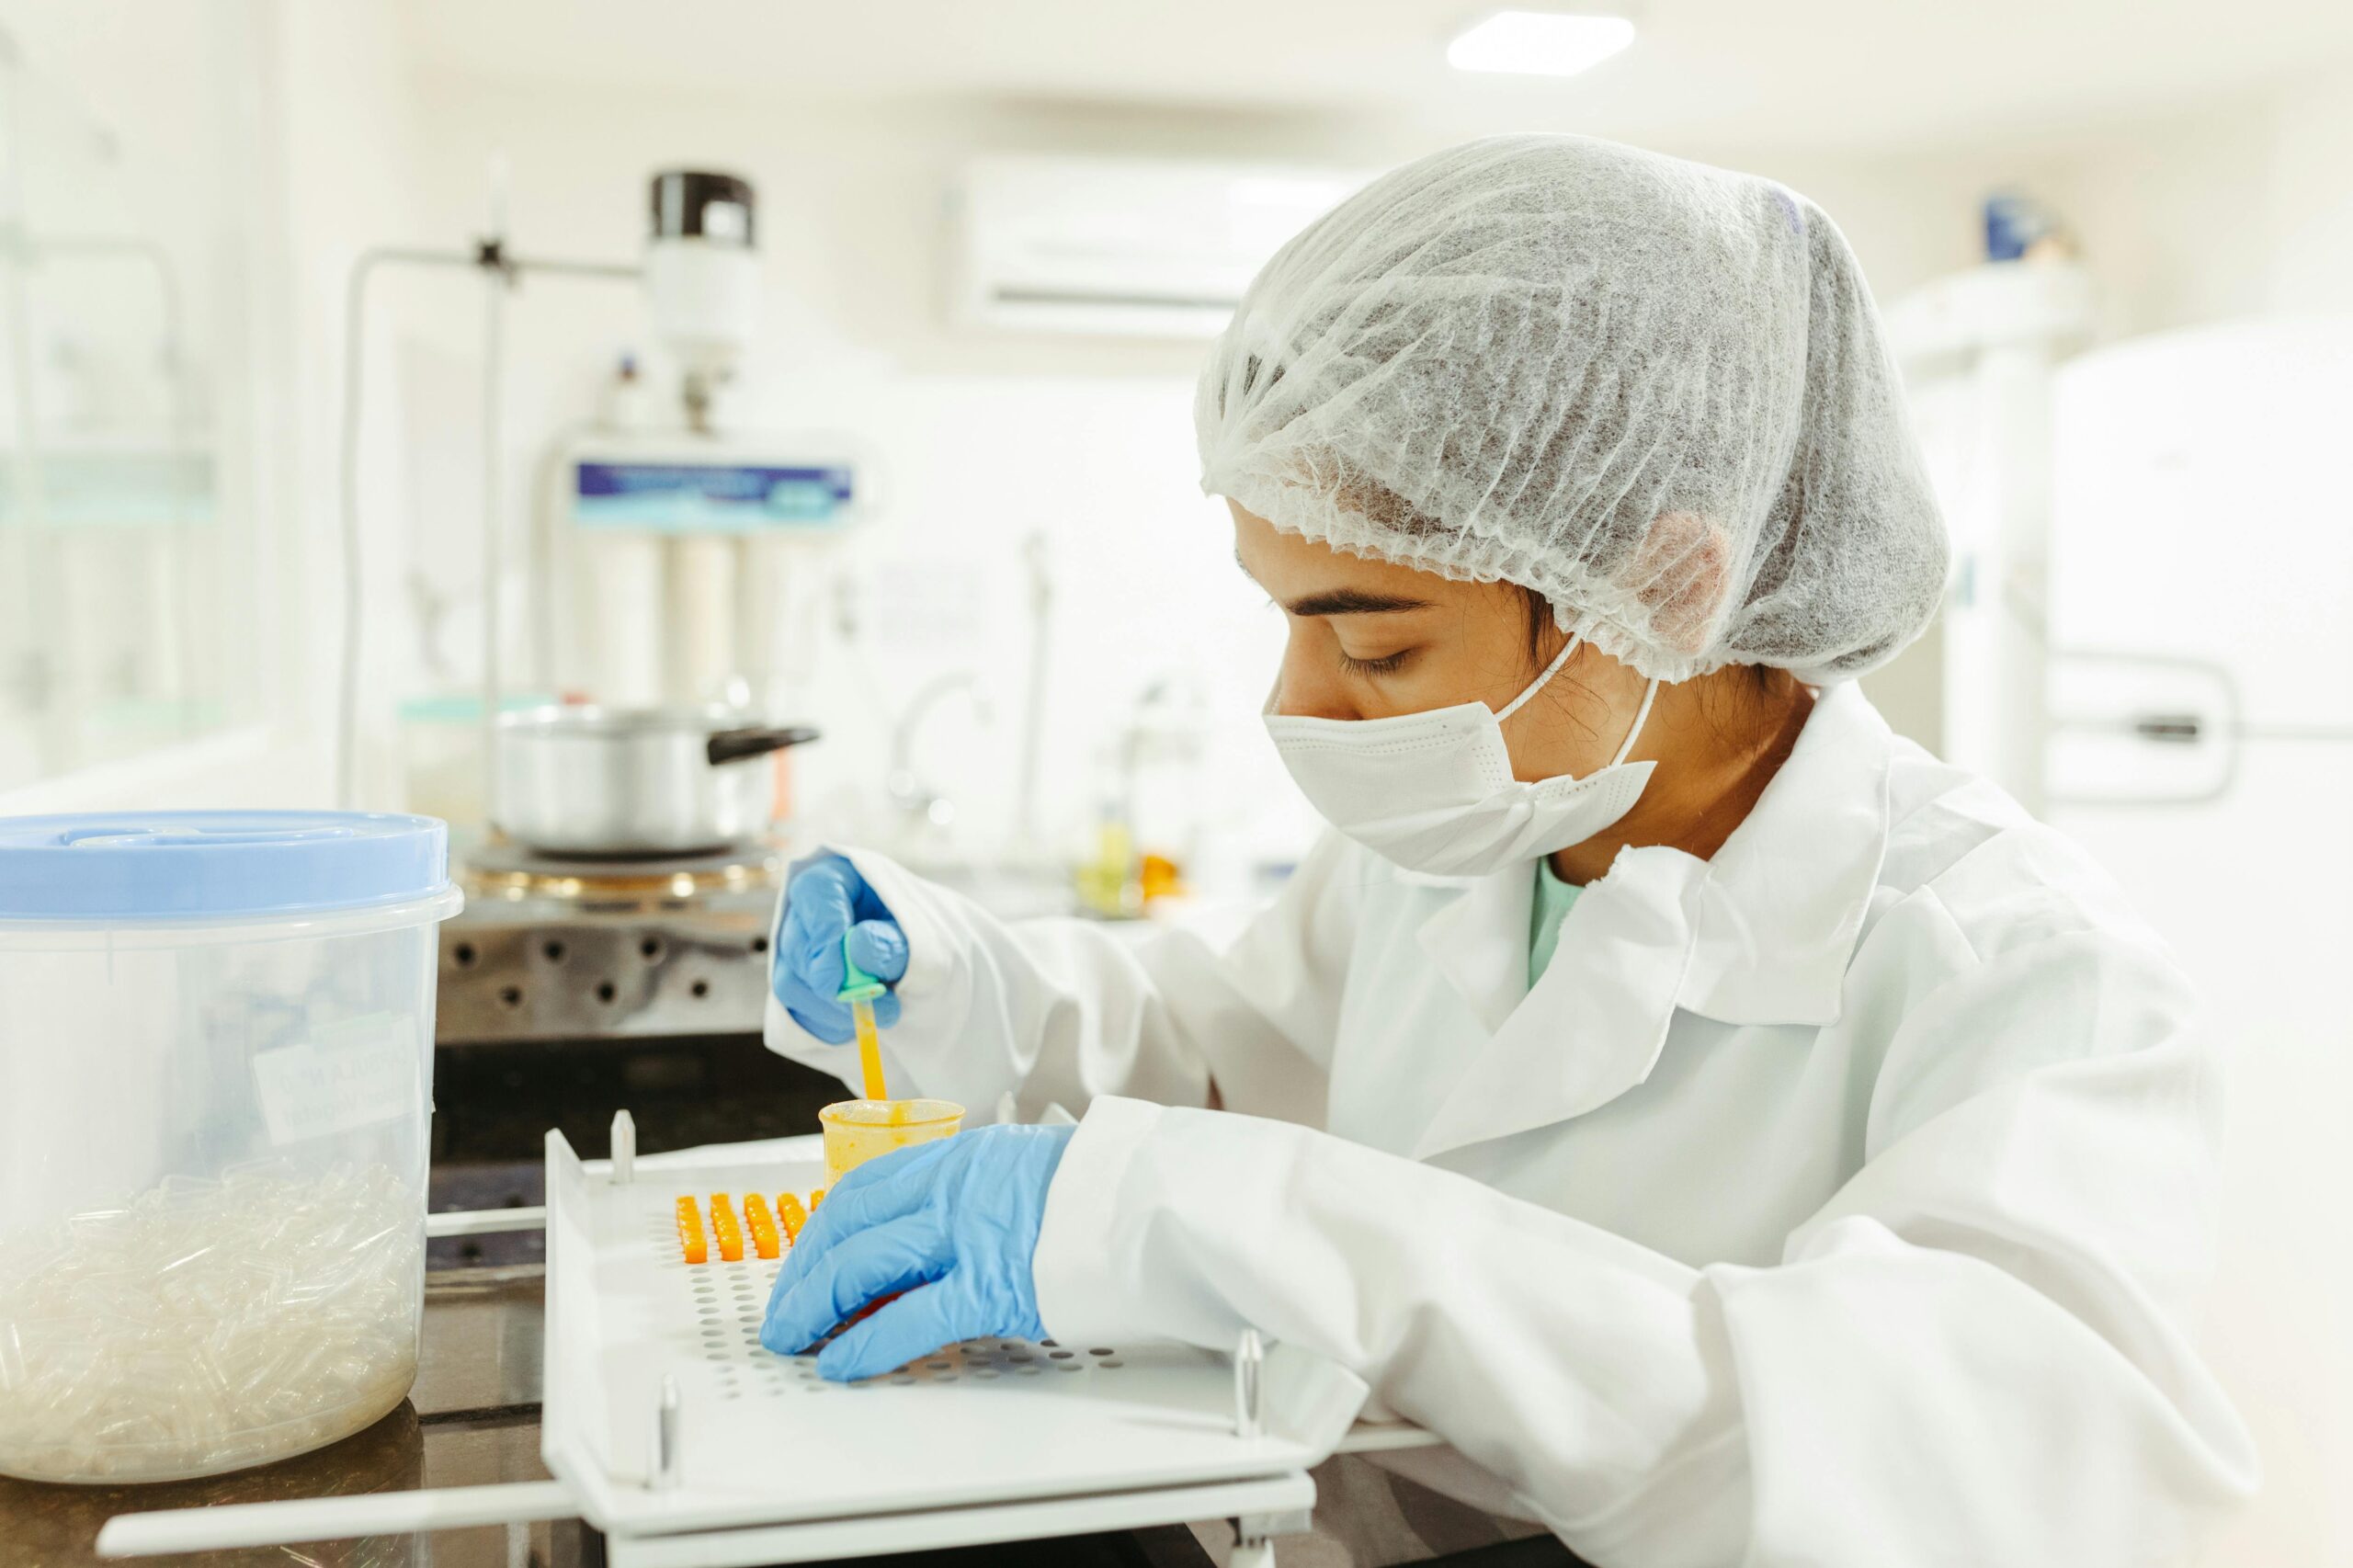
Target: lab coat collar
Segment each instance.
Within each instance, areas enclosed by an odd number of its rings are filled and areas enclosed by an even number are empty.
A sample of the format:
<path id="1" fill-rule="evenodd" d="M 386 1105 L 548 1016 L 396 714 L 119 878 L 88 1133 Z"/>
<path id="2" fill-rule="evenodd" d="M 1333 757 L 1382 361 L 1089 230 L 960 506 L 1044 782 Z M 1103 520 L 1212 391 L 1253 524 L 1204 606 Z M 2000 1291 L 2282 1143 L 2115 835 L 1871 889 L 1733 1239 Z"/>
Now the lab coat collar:
<path id="1" fill-rule="evenodd" d="M 1581 1116 L 1645 1081 L 1656 1062 L 1677 1008 L 1735 1025 L 1826 1024 L 1837 1017 L 1844 979 L 1886 847 L 1892 734 L 1860 693 L 1844 685 L 1823 692 L 1789 757 L 1743 824 L 1711 862 L 1661 846 L 1623 850 L 1607 875 L 1586 888 L 1565 920 L 1555 956 L 1531 992 L 1526 975 L 1533 876 L 1527 867 L 1471 880 L 1401 879 L 1458 890 L 1420 928 L 1420 945 L 1489 1034 L 1416 1142 L 1415 1159 Z"/>
<path id="2" fill-rule="evenodd" d="M 1847 974 L 1884 859 L 1890 830 L 1889 782 L 1895 739 L 1882 718 L 1855 685 L 1845 683 L 1823 690 L 1790 754 L 1747 817 L 1713 858 L 1698 892 L 1697 947 L 1678 1003 L 1688 1011 L 1734 1025 L 1829 1025 L 1838 1017 Z"/>

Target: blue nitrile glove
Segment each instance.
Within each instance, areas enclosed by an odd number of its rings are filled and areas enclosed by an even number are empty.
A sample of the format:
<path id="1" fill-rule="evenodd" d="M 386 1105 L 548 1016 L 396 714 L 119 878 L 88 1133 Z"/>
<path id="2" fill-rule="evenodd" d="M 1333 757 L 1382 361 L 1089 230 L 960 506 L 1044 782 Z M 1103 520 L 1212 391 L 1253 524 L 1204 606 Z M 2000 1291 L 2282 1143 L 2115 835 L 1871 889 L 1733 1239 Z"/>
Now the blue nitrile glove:
<path id="1" fill-rule="evenodd" d="M 908 962 L 907 942 L 893 915 L 847 859 L 831 856 L 804 866 L 791 878 L 787 890 L 784 917 L 772 957 L 771 984 L 774 994 L 801 1028 L 827 1043 L 845 1044 L 855 1037 L 849 1005 L 835 999 L 845 983 L 844 938 L 847 936 L 851 959 L 875 979 L 892 985 L 904 976 Z M 885 1028 L 899 1022 L 902 1004 L 895 994 L 885 994 L 873 1002 L 876 1023 Z"/>
<path id="2" fill-rule="evenodd" d="M 878 1297 L 906 1292 L 835 1338 L 818 1355 L 817 1370 L 829 1381 L 848 1381 L 885 1373 L 950 1344 L 980 1336 L 1043 1338 L 1031 1269 L 1050 1186 L 1074 1128 L 1001 1125 L 977 1129 L 880 1157 L 847 1174 L 810 1217 L 778 1277 L 760 1336 L 764 1346 L 785 1355 L 802 1352 Z"/>

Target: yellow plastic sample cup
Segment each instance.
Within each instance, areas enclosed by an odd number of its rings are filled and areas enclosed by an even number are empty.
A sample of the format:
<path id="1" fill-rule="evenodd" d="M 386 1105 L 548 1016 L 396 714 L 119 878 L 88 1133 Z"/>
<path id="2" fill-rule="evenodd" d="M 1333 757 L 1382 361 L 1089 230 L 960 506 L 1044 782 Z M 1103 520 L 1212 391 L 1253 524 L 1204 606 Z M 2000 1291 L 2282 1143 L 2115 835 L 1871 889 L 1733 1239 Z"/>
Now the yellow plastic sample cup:
<path id="1" fill-rule="evenodd" d="M 886 1100 L 850 1100 L 829 1105 L 820 1111 L 829 1196 L 847 1173 L 872 1159 L 898 1149 L 948 1138 L 960 1131 L 964 1107 L 943 1100 L 916 1098 Z"/>

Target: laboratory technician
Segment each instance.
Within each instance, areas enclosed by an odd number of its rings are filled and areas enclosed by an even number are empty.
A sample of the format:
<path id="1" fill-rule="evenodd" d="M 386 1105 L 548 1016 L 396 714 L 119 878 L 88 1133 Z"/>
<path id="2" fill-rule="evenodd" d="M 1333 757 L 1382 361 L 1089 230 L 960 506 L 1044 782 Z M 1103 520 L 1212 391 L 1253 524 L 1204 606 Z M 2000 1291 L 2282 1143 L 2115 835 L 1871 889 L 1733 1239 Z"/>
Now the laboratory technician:
<path id="1" fill-rule="evenodd" d="M 1246 934 L 1221 950 L 1174 929 L 1134 940 L 1075 920 L 1008 925 L 875 855 L 842 848 L 799 863 L 779 912 L 770 1046 L 849 1078 L 841 947 L 892 984 L 883 1045 L 896 1080 L 1022 1122 L 1072 1111 L 1077 1126 L 993 1125 L 866 1166 L 831 1193 L 779 1278 L 763 1339 L 797 1353 L 876 1296 L 909 1290 L 822 1351 L 825 1376 L 866 1377 L 969 1335 L 1051 1335 L 1083 1346 L 1165 1337 L 1230 1349 L 1245 1324 L 1336 1358 L 1451 1448 L 1392 1461 L 1455 1500 L 1543 1527 L 1599 1564 L 2153 1564 L 2189 1556 L 2203 1520 L 2249 1492 L 2256 1460 L 2192 1343 L 2215 1220 L 2219 1059 L 2175 964 L 2084 854 L 1993 788 L 1894 736 L 1853 682 L 1918 635 L 1938 605 L 1948 551 L 1873 307 L 1845 241 L 1819 209 L 1774 184 L 1581 138 L 1527 136 L 1472 142 L 1382 176 L 1297 236 L 1267 266 L 1209 359 L 1195 412 L 1206 490 L 1228 501 L 1240 563 L 1286 614 L 1290 636 L 1266 709 L 1271 741 L 1331 828 Z"/>

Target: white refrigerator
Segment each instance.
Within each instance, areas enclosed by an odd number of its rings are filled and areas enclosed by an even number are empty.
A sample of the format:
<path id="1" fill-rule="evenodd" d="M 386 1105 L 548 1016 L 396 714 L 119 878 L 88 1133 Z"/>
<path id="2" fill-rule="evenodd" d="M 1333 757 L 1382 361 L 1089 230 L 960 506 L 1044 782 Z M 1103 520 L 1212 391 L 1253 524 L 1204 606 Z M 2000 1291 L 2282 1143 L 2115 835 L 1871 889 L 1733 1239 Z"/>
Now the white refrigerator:
<path id="1" fill-rule="evenodd" d="M 2119 876 L 2202 988 L 2233 1061 L 2221 1275 L 2208 1330 L 2207 1350 L 2256 1433 L 2268 1471 L 2265 1497 L 2216 1544 L 2215 1563 L 2282 1564 L 2353 1562 L 2353 320 L 2241 324 L 2153 336 L 2076 357 L 2057 373 L 2049 589 L 2044 810 Z"/>

